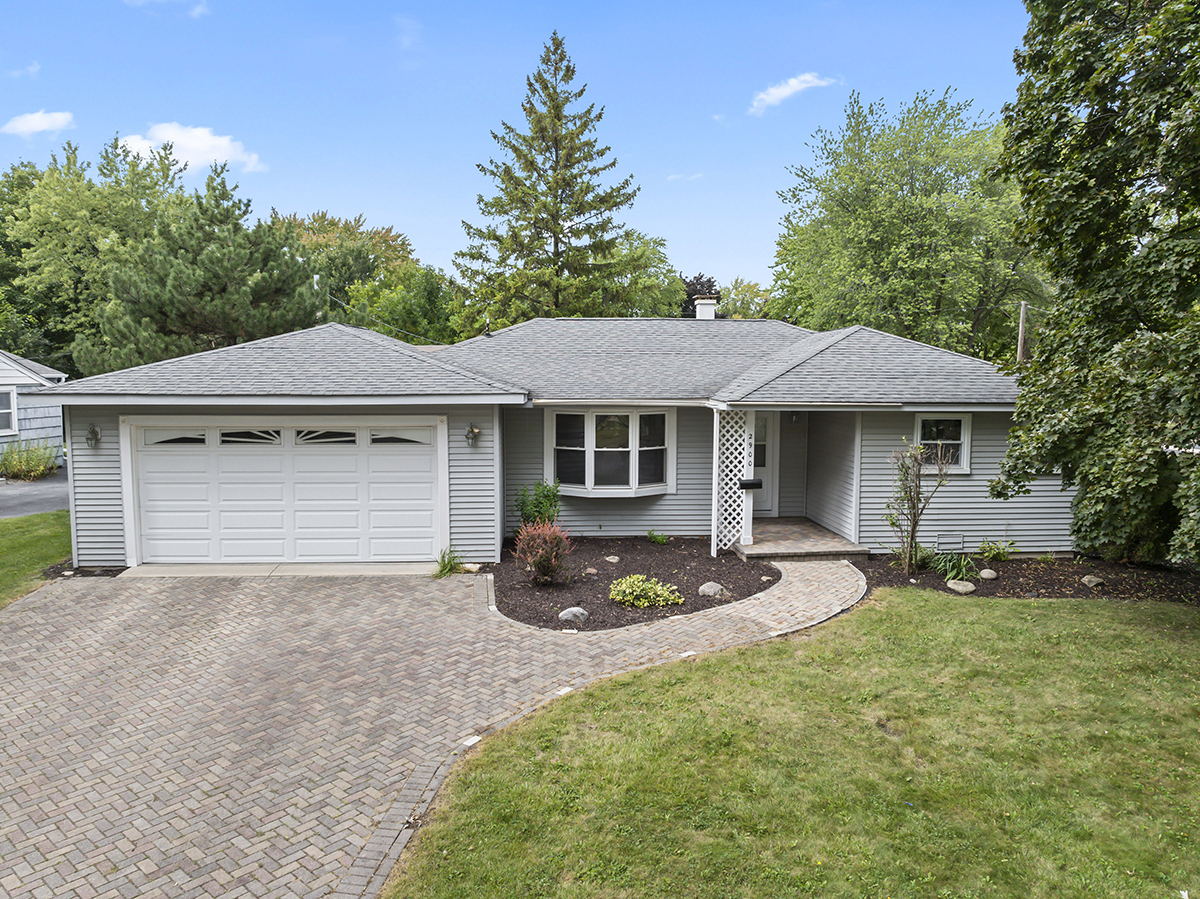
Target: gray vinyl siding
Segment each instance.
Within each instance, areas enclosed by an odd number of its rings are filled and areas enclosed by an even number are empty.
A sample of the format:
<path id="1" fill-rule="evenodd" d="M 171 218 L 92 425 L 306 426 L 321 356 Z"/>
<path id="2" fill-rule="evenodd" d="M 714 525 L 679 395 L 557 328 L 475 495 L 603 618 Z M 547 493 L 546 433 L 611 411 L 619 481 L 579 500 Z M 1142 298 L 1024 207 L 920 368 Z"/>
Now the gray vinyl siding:
<path id="1" fill-rule="evenodd" d="M 644 535 L 650 530 L 670 535 L 703 536 L 711 533 L 712 451 L 713 412 L 707 409 L 678 408 L 676 423 L 677 492 L 673 494 L 630 498 L 595 498 L 562 496 L 560 522 L 571 534 L 582 536 L 625 536 Z M 516 495 L 522 486 L 535 484 L 544 479 L 543 438 L 544 410 L 509 407 L 503 410 L 504 441 L 505 533 L 509 537 L 520 523 L 514 509 Z"/>
<path id="2" fill-rule="evenodd" d="M 24 443 L 44 444 L 61 448 L 63 439 L 61 405 L 46 405 L 42 402 L 35 404 L 36 400 L 32 397 L 24 397 L 18 391 L 17 410 L 17 421 L 18 435 L 0 436 L 0 452 L 8 444 L 19 440 Z"/>
<path id="3" fill-rule="evenodd" d="M 808 442 L 806 516 L 811 520 L 847 539 L 854 540 L 855 510 L 854 468 L 856 449 L 856 412 L 810 412 L 808 419 Z"/>
<path id="4" fill-rule="evenodd" d="M 925 545 L 935 546 L 938 535 L 962 535 L 965 548 L 973 552 L 984 540 L 1012 540 L 1022 553 L 1068 552 L 1072 549 L 1070 505 L 1073 491 L 1063 492 L 1058 478 L 1042 478 L 1032 485 L 1032 494 L 1005 501 L 988 498 L 989 482 L 999 474 L 999 463 L 1005 453 L 1011 418 L 1007 413 L 975 413 L 972 417 L 970 460 L 970 474 L 951 474 L 948 482 L 939 489 L 923 517 L 917 538 Z M 894 480 L 890 454 L 915 436 L 915 417 L 913 413 L 863 413 L 862 434 L 860 542 L 881 553 L 896 540 L 883 518 Z"/>
<path id="5" fill-rule="evenodd" d="M 802 517 L 806 515 L 807 435 L 808 412 L 795 413 L 784 411 L 780 415 L 779 456 L 778 470 L 779 484 L 779 517 Z M 792 421 L 794 415 L 797 421 Z"/>
<path id="6" fill-rule="evenodd" d="M 457 407 L 448 412 L 450 500 L 450 546 L 467 561 L 478 562 L 499 561 L 496 509 L 496 456 L 499 444 L 494 425 L 494 407 Z M 468 447 L 464 433 L 471 423 L 482 431 L 474 447 Z"/>
<path id="7" fill-rule="evenodd" d="M 76 532 L 76 557 L 73 561 L 77 567 L 117 567 L 126 565 L 118 414 L 115 410 L 90 407 L 72 409 L 69 438 L 67 442 L 68 464 L 71 470 L 73 526 Z M 96 447 L 87 447 L 86 438 L 90 424 L 95 424 L 103 436 Z"/>

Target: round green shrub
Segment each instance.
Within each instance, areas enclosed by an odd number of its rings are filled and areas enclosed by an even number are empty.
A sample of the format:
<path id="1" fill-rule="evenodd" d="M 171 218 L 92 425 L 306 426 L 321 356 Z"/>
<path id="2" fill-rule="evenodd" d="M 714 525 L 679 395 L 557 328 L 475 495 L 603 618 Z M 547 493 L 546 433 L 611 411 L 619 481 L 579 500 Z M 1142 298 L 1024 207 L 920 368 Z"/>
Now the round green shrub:
<path id="1" fill-rule="evenodd" d="M 610 598 L 622 605 L 641 608 L 681 604 L 683 600 L 675 586 L 662 583 L 656 579 L 649 579 L 642 575 L 631 575 L 613 582 L 610 588 Z"/>

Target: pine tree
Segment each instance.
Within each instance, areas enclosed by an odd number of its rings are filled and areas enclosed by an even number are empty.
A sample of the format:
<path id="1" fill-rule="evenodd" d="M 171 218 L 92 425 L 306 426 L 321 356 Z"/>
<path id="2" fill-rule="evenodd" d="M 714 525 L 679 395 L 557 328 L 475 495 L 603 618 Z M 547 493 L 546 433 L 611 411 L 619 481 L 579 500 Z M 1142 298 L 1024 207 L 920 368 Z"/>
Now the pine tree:
<path id="1" fill-rule="evenodd" d="M 528 130 L 524 133 L 506 123 L 492 135 L 508 159 L 477 166 L 499 189 L 493 198 L 478 197 L 479 212 L 490 222 L 479 227 L 463 222 L 471 246 L 455 255 L 455 266 L 468 289 L 466 298 L 456 306 L 455 325 L 466 335 L 479 333 L 486 323 L 495 329 L 535 317 L 625 315 L 632 305 L 624 286 L 638 279 L 629 276 L 647 263 L 641 254 L 620 253 L 619 242 L 633 239 L 613 215 L 632 204 L 638 191 L 631 176 L 608 188 L 599 179 L 615 168 L 618 160 L 606 158 L 611 148 L 599 146 L 593 134 L 605 111 L 592 105 L 577 107 L 587 87 L 571 90 L 576 71 L 556 31 L 543 51 L 537 71 L 527 79 L 527 92 L 522 105 Z"/>
<path id="2" fill-rule="evenodd" d="M 314 325 L 325 308 L 309 267 L 291 249 L 298 239 L 294 229 L 285 223 L 258 222 L 249 227 L 250 201 L 238 199 L 225 180 L 225 166 L 217 166 L 208 177 L 204 195 L 196 192 L 178 215 L 161 219 L 155 236 L 146 240 L 132 260 L 115 271 L 112 277 L 114 300 L 100 311 L 100 339 L 80 338 L 73 348 L 77 366 L 88 375 L 244 342 Z"/>

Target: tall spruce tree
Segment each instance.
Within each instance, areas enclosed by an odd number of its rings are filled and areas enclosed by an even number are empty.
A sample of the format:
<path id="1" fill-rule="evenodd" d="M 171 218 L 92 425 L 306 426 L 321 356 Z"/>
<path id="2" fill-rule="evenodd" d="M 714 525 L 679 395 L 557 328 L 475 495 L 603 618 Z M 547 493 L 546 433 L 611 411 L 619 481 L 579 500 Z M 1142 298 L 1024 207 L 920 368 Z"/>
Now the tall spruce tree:
<path id="1" fill-rule="evenodd" d="M 113 301 L 99 311 L 100 338 L 81 337 L 74 346 L 75 364 L 88 375 L 235 344 L 315 325 L 324 309 L 323 297 L 315 286 L 312 271 L 293 250 L 298 238 L 295 228 L 284 222 L 245 223 L 250 213 L 250 201 L 237 198 L 225 179 L 225 166 L 216 166 L 208 177 L 204 195 L 196 192 L 178 215 L 161 218 L 155 236 L 146 240 L 131 261 L 115 269 L 112 278 Z"/>
<path id="2" fill-rule="evenodd" d="M 480 164 L 477 169 L 495 182 L 498 192 L 491 198 L 478 197 L 479 211 L 489 222 L 481 226 L 462 223 L 471 244 L 455 256 L 455 266 L 467 289 L 455 312 L 455 324 L 464 335 L 478 334 L 486 324 L 501 327 L 536 317 L 621 315 L 631 306 L 626 290 L 641 266 L 649 265 L 643 254 L 619 253 L 620 241 L 635 239 L 613 215 L 632 204 L 638 191 L 631 176 L 612 186 L 603 186 L 600 179 L 618 164 L 592 135 L 605 112 L 592 105 L 577 107 L 587 87 L 571 88 L 576 72 L 556 31 L 543 51 L 537 71 L 527 79 L 527 92 L 522 105 L 528 131 L 503 123 L 499 133 L 491 132 L 507 159 Z"/>

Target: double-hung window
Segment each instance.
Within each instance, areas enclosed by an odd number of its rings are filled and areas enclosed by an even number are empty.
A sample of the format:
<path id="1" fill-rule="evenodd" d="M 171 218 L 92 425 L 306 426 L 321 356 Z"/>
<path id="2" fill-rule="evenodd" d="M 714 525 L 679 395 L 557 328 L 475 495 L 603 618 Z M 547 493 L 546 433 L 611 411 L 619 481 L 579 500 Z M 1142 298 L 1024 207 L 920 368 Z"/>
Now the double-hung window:
<path id="1" fill-rule="evenodd" d="M 17 396 L 15 388 L 0 387 L 0 435 L 9 435 L 16 434 L 18 429 L 17 410 Z"/>
<path id="2" fill-rule="evenodd" d="M 970 473 L 970 451 L 971 415 L 946 416 L 932 413 L 917 415 L 916 441 L 931 454 L 936 453 L 946 460 L 949 471 L 960 473 Z"/>
<path id="3" fill-rule="evenodd" d="M 596 409 L 578 410 L 552 409 L 547 411 L 546 480 L 559 482 L 561 493 L 569 495 L 632 496 L 674 492 L 674 409 Z"/>

